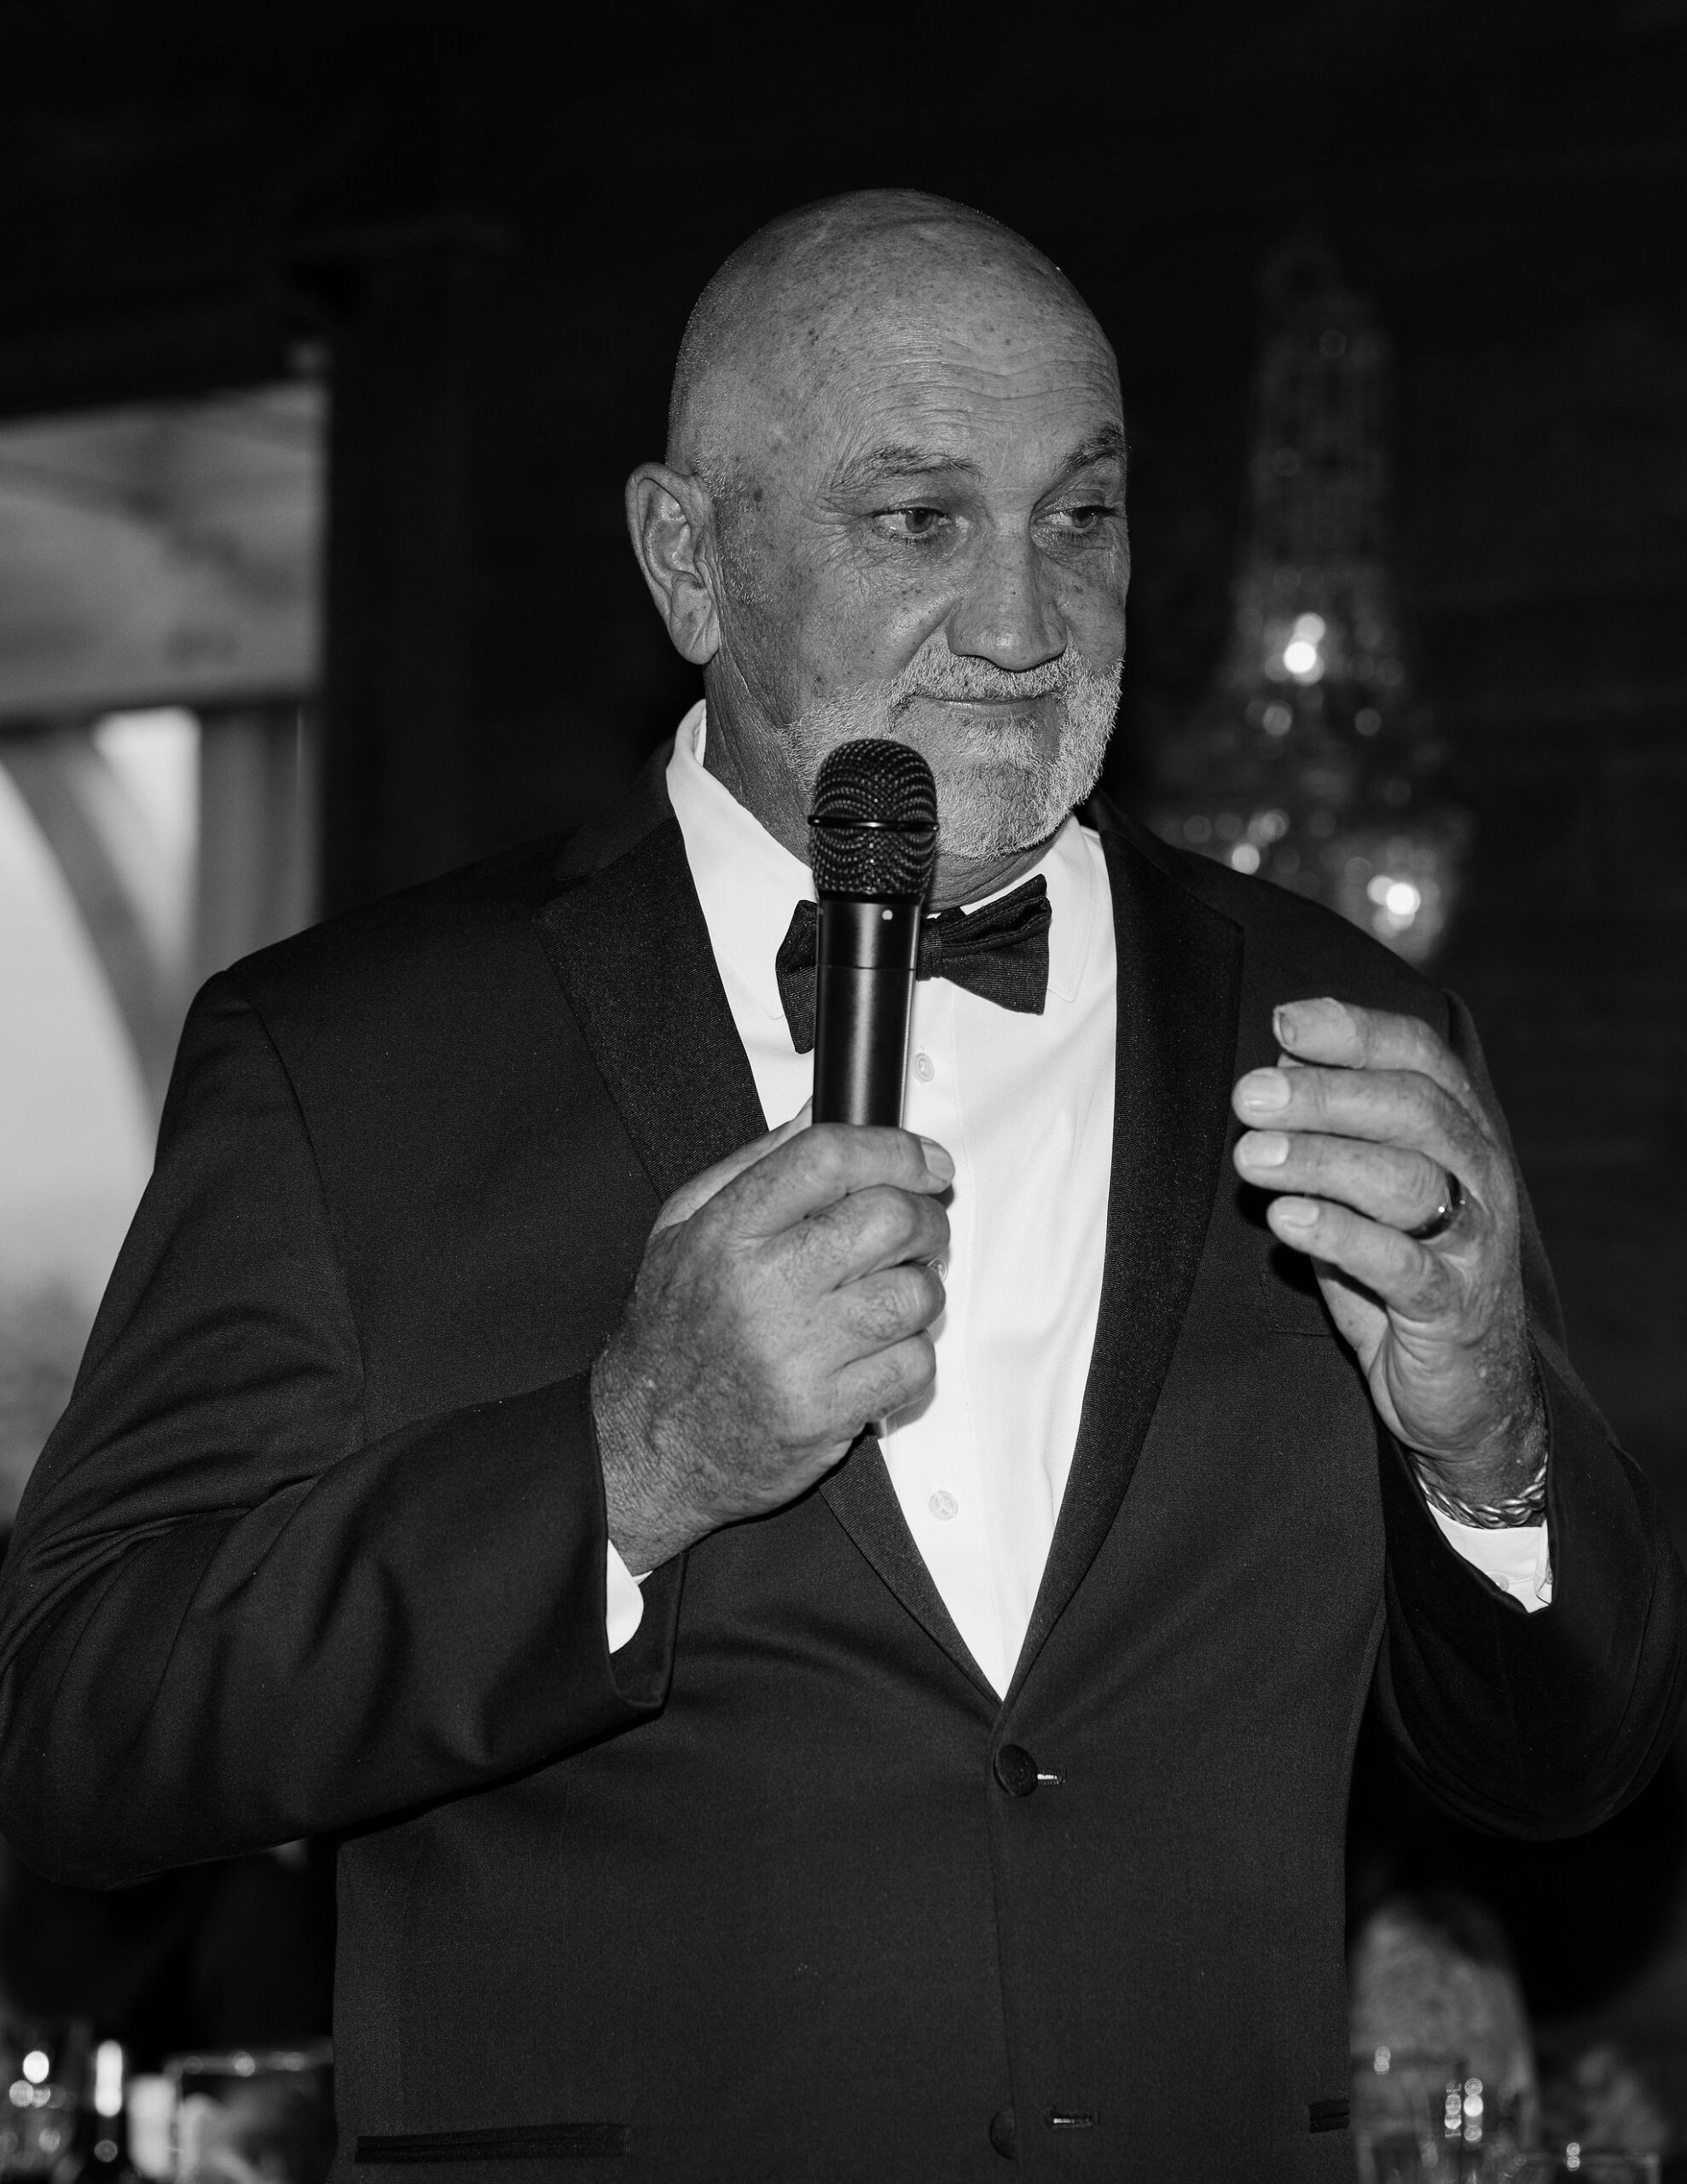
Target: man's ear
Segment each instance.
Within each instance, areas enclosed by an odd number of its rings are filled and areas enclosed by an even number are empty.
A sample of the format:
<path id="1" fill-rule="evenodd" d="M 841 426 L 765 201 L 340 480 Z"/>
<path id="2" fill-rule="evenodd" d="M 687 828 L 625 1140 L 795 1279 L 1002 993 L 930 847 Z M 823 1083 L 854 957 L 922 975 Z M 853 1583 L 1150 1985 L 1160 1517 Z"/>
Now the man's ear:
<path id="1" fill-rule="evenodd" d="M 653 462 L 641 465 L 629 477 L 625 491 L 626 514 L 635 557 L 674 644 L 685 659 L 700 667 L 707 665 L 719 649 L 721 636 L 712 551 L 712 500 L 704 482 Z"/>

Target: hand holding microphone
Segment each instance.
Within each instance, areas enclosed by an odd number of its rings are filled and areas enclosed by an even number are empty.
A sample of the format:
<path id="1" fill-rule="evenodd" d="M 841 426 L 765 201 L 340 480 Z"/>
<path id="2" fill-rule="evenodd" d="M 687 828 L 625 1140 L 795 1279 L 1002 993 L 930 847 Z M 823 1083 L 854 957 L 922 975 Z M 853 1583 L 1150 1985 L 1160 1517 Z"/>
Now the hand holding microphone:
<path id="1" fill-rule="evenodd" d="M 898 1128 L 921 914 L 936 854 L 936 791 L 926 763 L 906 746 L 873 740 L 830 753 L 817 785 L 811 839 L 820 907 L 815 1123 L 804 1112 L 686 1185 L 659 1214 L 623 1317 L 592 1373 L 592 1393 L 612 1539 L 630 1569 L 651 1570 L 721 1525 L 768 1513 L 803 1494 L 840 1461 L 864 1426 L 923 1395 L 936 1370 L 930 1327 L 943 1308 L 943 1286 L 930 1263 L 948 1252 L 949 1224 L 939 1199 L 954 1174 L 944 1149 Z"/>

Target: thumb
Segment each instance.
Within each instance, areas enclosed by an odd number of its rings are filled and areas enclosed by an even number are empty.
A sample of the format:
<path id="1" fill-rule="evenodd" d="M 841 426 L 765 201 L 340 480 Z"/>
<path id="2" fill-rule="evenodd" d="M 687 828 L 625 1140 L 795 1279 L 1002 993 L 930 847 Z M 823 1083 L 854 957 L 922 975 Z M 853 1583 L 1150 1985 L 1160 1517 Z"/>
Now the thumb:
<path id="1" fill-rule="evenodd" d="M 788 1121 L 733 1152 L 684 1183 L 664 1205 L 652 1228 L 652 1235 L 688 1220 L 739 1176 L 808 1126 L 811 1121 L 812 1100 L 809 1101 Z"/>

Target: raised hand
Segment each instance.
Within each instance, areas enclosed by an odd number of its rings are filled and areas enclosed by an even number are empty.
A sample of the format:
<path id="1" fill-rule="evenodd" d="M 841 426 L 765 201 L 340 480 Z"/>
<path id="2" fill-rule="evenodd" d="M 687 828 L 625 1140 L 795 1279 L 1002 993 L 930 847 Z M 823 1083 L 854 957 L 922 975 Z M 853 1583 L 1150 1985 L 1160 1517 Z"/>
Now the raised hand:
<path id="1" fill-rule="evenodd" d="M 927 1330 L 943 1307 L 943 1286 L 930 1263 L 948 1248 L 948 1221 L 937 1196 L 953 1179 L 953 1162 L 941 1147 L 901 1130 L 807 1124 L 807 1111 L 681 1188 L 659 1214 L 623 1317 L 593 1372 L 593 1403 L 606 1484 L 610 1537 L 635 1573 L 657 1566 L 711 1530 L 780 1507 L 816 1484 L 843 1456 L 863 1426 L 922 1395 L 935 1374 L 935 1349 Z"/>
<path id="2" fill-rule="evenodd" d="M 1521 1271 L 1517 1183 L 1504 1145 L 1467 1072 L 1452 1051 L 1421 1020 L 1322 998 L 1289 1002 L 1274 1012 L 1280 1064 L 1241 1077 L 1232 1107 L 1248 1129 L 1235 1147 L 1236 1167 L 1245 1180 L 1275 1193 L 1266 1217 L 1281 1242 L 1311 1257 L 1335 1323 L 1355 1351 L 1379 1413 L 1398 1438 L 1425 1461 L 1448 1490 L 1475 1502 L 1509 1501 L 1532 1478 L 1545 1450 L 1544 1414 L 1528 1339 Z M 1410 1232 L 1432 1226 L 1439 1231 L 1419 1240 Z"/>

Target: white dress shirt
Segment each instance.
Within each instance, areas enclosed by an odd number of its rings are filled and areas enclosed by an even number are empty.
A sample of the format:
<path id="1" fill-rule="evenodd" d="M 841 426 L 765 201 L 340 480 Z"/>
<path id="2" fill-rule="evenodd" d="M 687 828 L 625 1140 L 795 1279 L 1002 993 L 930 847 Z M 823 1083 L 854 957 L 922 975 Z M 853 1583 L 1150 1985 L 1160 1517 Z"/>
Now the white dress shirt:
<path id="1" fill-rule="evenodd" d="M 1005 1693 L 1023 1641 L 1073 1458 L 1100 1298 L 1112 1138 L 1116 969 L 1110 886 L 1099 836 L 1070 818 L 1037 865 L 1051 900 L 1048 996 L 1041 1015 L 1014 1013 L 941 979 L 915 985 L 904 1118 L 907 1128 L 942 1143 L 954 1159 L 944 1310 L 933 1327 L 937 1375 L 929 1396 L 883 1422 L 880 1446 L 907 1524 L 960 1635 L 994 1689 Z M 792 1116 L 812 1091 L 813 1054 L 796 1053 L 778 992 L 774 958 L 797 901 L 815 896 L 809 868 L 772 838 L 702 763 L 707 721 L 699 703 L 679 729 L 666 780 L 722 980 L 770 1129 Z M 1435 1514 L 1451 1544 L 1533 1609 L 1550 1600 L 1545 1525 L 1491 1532 L 1456 1525 Z M 640 1619 L 638 1588 L 611 1548 L 608 1630 L 612 1649 L 629 1639 Z"/>

